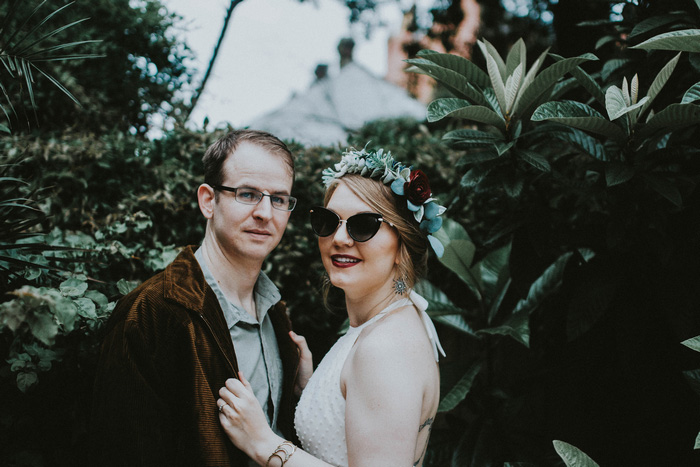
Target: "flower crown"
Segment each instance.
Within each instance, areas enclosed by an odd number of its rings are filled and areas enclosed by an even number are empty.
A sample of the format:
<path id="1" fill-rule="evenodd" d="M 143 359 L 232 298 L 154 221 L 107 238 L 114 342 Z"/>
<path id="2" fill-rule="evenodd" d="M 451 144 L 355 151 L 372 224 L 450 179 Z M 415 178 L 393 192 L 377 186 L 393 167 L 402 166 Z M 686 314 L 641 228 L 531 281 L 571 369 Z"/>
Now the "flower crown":
<path id="1" fill-rule="evenodd" d="M 394 159 L 389 151 L 385 152 L 382 148 L 376 151 L 358 150 L 351 148 L 342 154 L 341 162 L 334 164 L 334 169 L 329 167 L 322 172 L 324 185 L 328 187 L 334 179 L 338 179 L 347 174 L 358 174 L 365 177 L 376 179 L 389 186 L 396 195 L 405 196 L 408 208 L 412 212 L 415 219 L 419 224 L 421 230 L 427 233 L 428 241 L 439 258 L 443 255 L 444 249 L 443 245 L 431 234 L 436 232 L 442 227 L 442 220 L 439 216 L 445 212 L 446 208 L 436 203 L 436 199 L 432 197 L 427 175 L 419 169 L 413 170 Z"/>

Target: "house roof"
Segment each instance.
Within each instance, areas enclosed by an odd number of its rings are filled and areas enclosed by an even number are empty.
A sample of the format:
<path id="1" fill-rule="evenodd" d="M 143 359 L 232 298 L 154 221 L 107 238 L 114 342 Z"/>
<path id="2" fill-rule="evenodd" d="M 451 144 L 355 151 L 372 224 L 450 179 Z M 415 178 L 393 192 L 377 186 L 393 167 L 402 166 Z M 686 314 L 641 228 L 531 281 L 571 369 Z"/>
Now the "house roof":
<path id="1" fill-rule="evenodd" d="M 413 118 L 420 121 L 425 119 L 426 111 L 425 105 L 409 96 L 405 90 L 382 79 L 375 76 L 363 67 L 351 61 L 341 68 L 336 76 L 319 79 L 311 85 L 307 92 L 295 95 L 281 107 L 251 122 L 250 127 L 267 131 L 282 139 L 293 140 L 308 145 L 344 145 L 349 131 L 354 130 L 373 120 L 403 117 Z"/>

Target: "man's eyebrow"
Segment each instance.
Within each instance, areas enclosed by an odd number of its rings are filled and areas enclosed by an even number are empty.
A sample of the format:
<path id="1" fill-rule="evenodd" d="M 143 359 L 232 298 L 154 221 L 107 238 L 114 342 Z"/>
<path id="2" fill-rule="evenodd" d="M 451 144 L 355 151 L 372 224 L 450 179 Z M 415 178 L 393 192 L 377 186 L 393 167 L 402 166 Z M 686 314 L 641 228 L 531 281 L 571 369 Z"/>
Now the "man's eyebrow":
<path id="1" fill-rule="evenodd" d="M 253 189 L 258 191 L 263 192 L 267 189 L 265 188 L 261 189 L 261 187 L 249 185 L 250 184 L 243 184 L 238 187 L 239 188 L 244 188 Z M 282 189 L 284 190 L 270 191 L 270 194 L 279 195 L 290 195 L 290 191 Z"/>

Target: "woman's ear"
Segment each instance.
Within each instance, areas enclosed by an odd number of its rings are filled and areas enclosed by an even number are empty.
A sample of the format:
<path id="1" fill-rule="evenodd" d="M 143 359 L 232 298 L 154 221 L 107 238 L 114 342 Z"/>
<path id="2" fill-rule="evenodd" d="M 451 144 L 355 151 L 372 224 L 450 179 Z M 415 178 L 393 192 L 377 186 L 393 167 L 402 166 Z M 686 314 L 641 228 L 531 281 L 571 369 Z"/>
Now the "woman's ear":
<path id="1" fill-rule="evenodd" d="M 213 212 L 213 205 L 215 202 L 215 193 L 213 188 L 209 184 L 204 183 L 199 186 L 197 193 L 198 202 L 200 210 L 205 218 L 211 219 Z"/>

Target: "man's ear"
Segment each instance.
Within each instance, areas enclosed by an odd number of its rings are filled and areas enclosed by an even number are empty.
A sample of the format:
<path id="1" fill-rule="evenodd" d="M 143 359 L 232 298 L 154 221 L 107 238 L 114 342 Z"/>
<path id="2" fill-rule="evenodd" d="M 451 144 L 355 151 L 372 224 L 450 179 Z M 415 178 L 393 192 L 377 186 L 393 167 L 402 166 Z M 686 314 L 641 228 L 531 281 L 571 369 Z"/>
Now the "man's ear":
<path id="1" fill-rule="evenodd" d="M 215 202 L 215 192 L 213 188 L 205 183 L 200 185 L 197 191 L 197 195 L 199 207 L 201 211 L 205 218 L 211 219 L 213 212 L 213 205 Z"/>

